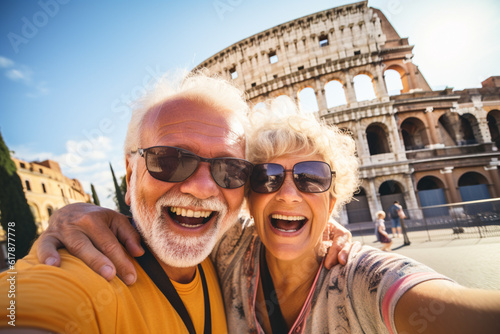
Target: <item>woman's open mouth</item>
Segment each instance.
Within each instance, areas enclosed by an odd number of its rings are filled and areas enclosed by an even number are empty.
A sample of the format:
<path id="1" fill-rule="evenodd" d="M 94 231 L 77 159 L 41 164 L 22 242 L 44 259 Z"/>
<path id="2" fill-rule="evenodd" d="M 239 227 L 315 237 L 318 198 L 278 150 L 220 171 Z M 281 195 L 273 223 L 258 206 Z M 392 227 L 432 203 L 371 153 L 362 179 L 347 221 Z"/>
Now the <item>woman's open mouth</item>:
<path id="1" fill-rule="evenodd" d="M 279 231 L 288 233 L 292 233 L 297 231 L 301 229 L 307 222 L 307 218 L 303 216 L 289 216 L 278 214 L 273 214 L 269 217 L 272 226 Z"/>

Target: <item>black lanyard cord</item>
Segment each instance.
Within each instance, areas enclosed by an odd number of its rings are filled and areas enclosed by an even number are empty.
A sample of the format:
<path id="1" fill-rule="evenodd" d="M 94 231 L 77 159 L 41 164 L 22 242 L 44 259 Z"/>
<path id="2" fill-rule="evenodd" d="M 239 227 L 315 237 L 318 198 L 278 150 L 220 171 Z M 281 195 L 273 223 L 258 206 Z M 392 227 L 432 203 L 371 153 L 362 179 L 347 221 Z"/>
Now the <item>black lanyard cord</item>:
<path id="1" fill-rule="evenodd" d="M 196 334 L 196 332 L 191 318 L 183 302 L 169 278 L 161 266 L 146 245 L 142 243 L 145 253 L 143 256 L 136 258 L 137 261 L 143 269 L 172 305 L 183 321 L 187 329 L 190 334 Z M 203 288 L 205 313 L 204 330 L 204 334 L 211 334 L 211 315 L 209 293 L 205 275 L 201 264 L 198 264 L 198 270 L 199 270 Z"/>
<path id="2" fill-rule="evenodd" d="M 277 294 L 268 268 L 266 259 L 265 254 L 265 249 L 263 246 L 260 253 L 262 254 L 260 263 L 261 279 L 262 286 L 264 295 L 264 299 L 266 303 L 266 307 L 272 331 L 273 334 L 284 334 L 288 333 L 288 328 L 282 313 L 279 303 Z M 267 306 L 268 303 L 271 303 L 273 307 L 272 308 Z M 274 291 L 275 298 L 272 298 L 271 295 Z"/>

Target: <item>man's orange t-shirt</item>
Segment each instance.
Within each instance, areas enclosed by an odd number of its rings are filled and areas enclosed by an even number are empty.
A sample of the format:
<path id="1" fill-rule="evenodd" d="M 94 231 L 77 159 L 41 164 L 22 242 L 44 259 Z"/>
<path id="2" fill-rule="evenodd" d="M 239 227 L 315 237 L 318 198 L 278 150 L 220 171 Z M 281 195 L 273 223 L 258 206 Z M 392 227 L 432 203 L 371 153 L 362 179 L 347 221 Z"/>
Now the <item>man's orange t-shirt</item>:
<path id="1" fill-rule="evenodd" d="M 14 270 L 9 270 L 0 274 L 0 327 L 11 327 L 12 315 L 11 300 L 15 302 L 15 328 L 27 327 L 44 329 L 59 333 L 187 333 L 187 329 L 178 314 L 165 297 L 135 260 L 133 260 L 138 276 L 136 283 L 131 286 L 126 285 L 116 277 L 109 282 L 94 272 L 81 261 L 64 250 L 59 251 L 62 259 L 60 267 L 53 267 L 38 263 L 36 249 L 32 249 L 30 254 L 16 263 Z M 187 284 L 173 283 L 192 319 L 197 333 L 203 333 L 204 325 L 204 299 L 200 275 L 197 269 L 194 280 Z M 206 276 L 210 299 L 213 333 L 227 333 L 226 320 L 222 298 L 216 272 L 210 260 L 206 259 L 202 264 Z M 12 293 L 12 281 L 16 289 Z"/>

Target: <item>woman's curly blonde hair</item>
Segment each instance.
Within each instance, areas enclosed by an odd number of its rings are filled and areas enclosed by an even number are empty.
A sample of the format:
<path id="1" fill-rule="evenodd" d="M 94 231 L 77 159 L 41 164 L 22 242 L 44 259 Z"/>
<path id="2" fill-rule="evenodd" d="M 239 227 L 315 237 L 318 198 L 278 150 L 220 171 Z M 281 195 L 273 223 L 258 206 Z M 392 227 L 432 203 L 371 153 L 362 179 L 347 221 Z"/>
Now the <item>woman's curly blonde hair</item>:
<path id="1" fill-rule="evenodd" d="M 352 195 L 359 185 L 358 169 L 359 163 L 355 153 L 355 143 L 350 135 L 340 130 L 335 126 L 318 121 L 313 114 L 300 111 L 289 97 L 281 96 L 275 99 L 256 106 L 250 114 L 250 125 L 247 134 L 247 143 L 248 147 L 247 156 L 248 160 L 255 164 L 268 162 L 275 158 L 290 155 L 302 155 L 307 152 L 306 156 L 320 155 L 336 174 L 335 178 L 329 192 L 337 200 L 334 212 L 338 213 L 341 207 L 352 199 Z"/>

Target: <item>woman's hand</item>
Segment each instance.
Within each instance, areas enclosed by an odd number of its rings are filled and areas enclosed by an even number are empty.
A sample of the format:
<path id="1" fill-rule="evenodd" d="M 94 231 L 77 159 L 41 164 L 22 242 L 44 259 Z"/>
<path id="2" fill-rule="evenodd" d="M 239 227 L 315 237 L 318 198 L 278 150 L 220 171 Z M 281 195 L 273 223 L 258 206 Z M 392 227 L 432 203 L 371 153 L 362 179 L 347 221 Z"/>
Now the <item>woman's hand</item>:
<path id="1" fill-rule="evenodd" d="M 79 258 L 92 269 L 108 280 L 112 279 L 117 274 L 128 286 L 136 281 L 137 274 L 133 265 L 128 258 L 122 244 L 133 257 L 141 256 L 144 252 L 140 244 L 140 236 L 131 224 L 126 216 L 112 210 L 85 203 L 75 203 L 66 206 L 54 212 L 49 221 L 49 228 L 37 239 L 37 255 L 41 263 L 49 265 L 59 266 L 62 261 L 56 249 L 64 247 L 73 255 Z"/>
<path id="2" fill-rule="evenodd" d="M 328 238 L 333 242 L 326 255 L 324 264 L 327 269 L 331 269 L 335 265 L 339 264 L 345 265 L 347 261 L 352 245 L 353 245 L 351 232 L 346 229 L 340 224 L 336 222 L 331 218 L 328 223 L 327 230 L 329 234 Z"/>

